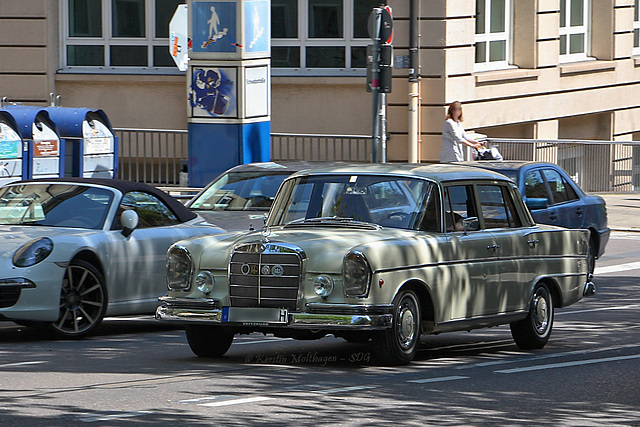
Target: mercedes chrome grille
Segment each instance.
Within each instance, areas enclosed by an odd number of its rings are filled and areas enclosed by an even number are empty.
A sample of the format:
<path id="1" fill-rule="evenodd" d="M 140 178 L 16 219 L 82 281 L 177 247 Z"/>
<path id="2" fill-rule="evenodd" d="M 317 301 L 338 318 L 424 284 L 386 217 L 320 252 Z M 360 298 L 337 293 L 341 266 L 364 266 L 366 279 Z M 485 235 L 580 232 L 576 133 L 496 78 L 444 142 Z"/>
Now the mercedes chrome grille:
<path id="1" fill-rule="evenodd" d="M 301 260 L 305 257 L 303 252 L 287 246 L 270 243 L 268 244 L 252 244 L 239 247 L 233 252 L 230 263 L 229 277 L 231 306 L 240 307 L 254 307 L 285 308 L 293 312 L 297 307 L 301 270 Z"/>

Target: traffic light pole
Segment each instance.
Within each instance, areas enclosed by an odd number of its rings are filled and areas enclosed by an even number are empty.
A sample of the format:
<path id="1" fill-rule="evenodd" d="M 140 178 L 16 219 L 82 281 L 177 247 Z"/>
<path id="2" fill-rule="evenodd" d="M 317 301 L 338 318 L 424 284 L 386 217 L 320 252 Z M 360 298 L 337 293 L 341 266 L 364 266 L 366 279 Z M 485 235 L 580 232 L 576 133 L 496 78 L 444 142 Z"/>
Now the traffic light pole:
<path id="1" fill-rule="evenodd" d="M 380 92 L 380 53 L 381 49 L 380 44 L 380 32 L 382 13 L 380 9 L 376 8 L 374 11 L 374 27 L 375 34 L 373 34 L 372 82 L 371 88 L 372 92 L 372 163 L 378 163 L 378 149 L 380 142 L 380 122 L 379 118 Z"/>

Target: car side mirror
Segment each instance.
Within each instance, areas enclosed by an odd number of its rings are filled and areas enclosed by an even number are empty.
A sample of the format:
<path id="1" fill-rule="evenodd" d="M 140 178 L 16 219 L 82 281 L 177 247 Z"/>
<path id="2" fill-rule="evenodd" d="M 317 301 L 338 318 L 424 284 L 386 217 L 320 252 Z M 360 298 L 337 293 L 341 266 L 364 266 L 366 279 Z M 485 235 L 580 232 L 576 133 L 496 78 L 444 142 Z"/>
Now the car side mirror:
<path id="1" fill-rule="evenodd" d="M 526 204 L 528 208 L 532 211 L 535 210 L 539 210 L 548 208 L 549 204 L 549 202 L 547 198 L 527 198 L 526 200 Z"/>
<path id="2" fill-rule="evenodd" d="M 479 226 L 478 217 L 467 217 L 469 218 L 464 218 L 461 223 L 462 226 L 465 233 L 469 231 L 475 231 L 479 229 Z"/>
<path id="3" fill-rule="evenodd" d="M 120 221 L 123 228 L 122 232 L 123 236 L 128 237 L 134 230 L 138 225 L 139 221 L 139 217 L 137 213 L 133 210 L 126 210 L 121 214 Z"/>

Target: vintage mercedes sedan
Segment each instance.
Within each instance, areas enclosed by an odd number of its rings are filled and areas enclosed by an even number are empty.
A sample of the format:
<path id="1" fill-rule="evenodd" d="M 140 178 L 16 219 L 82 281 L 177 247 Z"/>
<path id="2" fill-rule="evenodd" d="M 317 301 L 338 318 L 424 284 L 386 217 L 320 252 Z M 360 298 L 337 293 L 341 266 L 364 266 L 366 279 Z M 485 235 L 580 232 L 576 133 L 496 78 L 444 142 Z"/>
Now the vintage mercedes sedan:
<path id="1" fill-rule="evenodd" d="M 535 225 L 514 183 L 503 175 L 476 168 L 454 165 L 397 165 L 390 164 L 330 167 L 299 172 L 284 180 L 262 231 L 221 234 L 178 241 L 167 252 L 168 291 L 156 313 L 157 319 L 185 323 L 188 342 L 196 356 L 219 357 L 227 352 L 235 334 L 258 332 L 302 339 L 320 338 L 329 333 L 350 341 L 371 341 L 380 364 L 406 364 L 415 357 L 421 335 L 509 324 L 516 344 L 523 349 L 543 348 L 551 334 L 555 309 L 567 306 L 596 291 L 588 279 L 588 231 Z"/>

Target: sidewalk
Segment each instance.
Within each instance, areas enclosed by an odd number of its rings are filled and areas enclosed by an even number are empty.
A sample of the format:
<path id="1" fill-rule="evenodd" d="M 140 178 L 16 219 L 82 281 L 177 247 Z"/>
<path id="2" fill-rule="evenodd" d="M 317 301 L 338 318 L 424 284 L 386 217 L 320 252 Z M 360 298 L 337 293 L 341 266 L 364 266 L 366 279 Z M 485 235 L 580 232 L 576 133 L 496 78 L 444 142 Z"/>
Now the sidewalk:
<path id="1" fill-rule="evenodd" d="M 640 232 L 640 193 L 600 193 L 598 195 L 604 198 L 606 202 L 608 221 L 608 226 L 615 231 L 635 231 Z"/>

